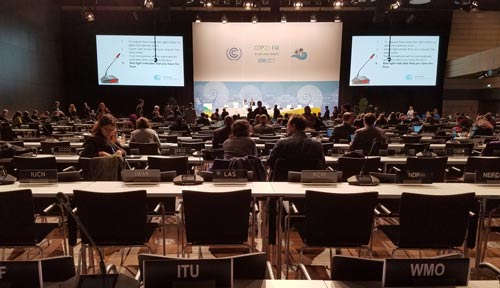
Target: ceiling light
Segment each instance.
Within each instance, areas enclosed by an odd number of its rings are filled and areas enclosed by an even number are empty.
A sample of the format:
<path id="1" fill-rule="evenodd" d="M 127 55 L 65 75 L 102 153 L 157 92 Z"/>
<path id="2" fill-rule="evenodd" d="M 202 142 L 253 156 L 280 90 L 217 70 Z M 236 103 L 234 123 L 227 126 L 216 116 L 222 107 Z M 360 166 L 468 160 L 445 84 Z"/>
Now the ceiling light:
<path id="1" fill-rule="evenodd" d="M 252 8 L 254 5 L 252 1 L 244 1 L 243 3 L 243 7 L 248 10 Z"/>
<path id="2" fill-rule="evenodd" d="M 227 24 L 228 23 L 228 19 L 226 15 L 224 15 L 221 17 L 221 21 L 223 24 Z"/>
<path id="3" fill-rule="evenodd" d="M 343 5 L 344 4 L 342 0 L 335 0 L 333 6 L 336 8 L 341 8 Z"/>
<path id="4" fill-rule="evenodd" d="M 209 1 L 206 1 L 204 5 L 206 7 L 210 7 L 208 8 L 213 7 L 213 2 L 211 0 L 207 0 Z"/>
<path id="5" fill-rule="evenodd" d="M 195 23 L 201 23 L 202 21 L 201 22 L 201 18 L 198 14 L 195 19 Z"/>
<path id="6" fill-rule="evenodd" d="M 336 15 L 334 19 L 335 24 L 336 23 L 338 23 L 342 22 L 341 17 L 338 15 Z"/>
<path id="7" fill-rule="evenodd" d="M 293 5 L 295 9 L 299 9 L 303 7 L 303 2 L 300 0 L 296 0 Z"/>
<path id="8" fill-rule="evenodd" d="M 144 3 L 144 7 L 147 9 L 152 9 L 154 8 L 154 4 L 153 0 L 145 0 Z"/>
<path id="9" fill-rule="evenodd" d="M 281 18 L 281 23 L 284 23 L 282 24 L 287 23 L 287 19 L 285 15 L 282 15 Z"/>
<path id="10" fill-rule="evenodd" d="M 84 18 L 87 22 L 91 22 L 95 21 L 95 16 L 93 12 L 89 10 L 85 10 L 87 11 L 84 11 Z"/>
<path id="11" fill-rule="evenodd" d="M 401 5 L 401 2 L 398 0 L 394 1 L 390 4 L 390 9 L 395 10 L 399 9 Z"/>
<path id="12" fill-rule="evenodd" d="M 252 16 L 251 20 L 252 24 L 257 24 L 258 22 L 258 18 L 255 14 L 254 16 Z"/>
<path id="13" fill-rule="evenodd" d="M 491 88 L 492 84 L 491 86 L 491 83 L 489 83 L 485 86 L 488 88 Z"/>
<path id="14" fill-rule="evenodd" d="M 315 16 L 314 14 L 310 16 L 310 22 L 314 23 L 318 21 L 317 20 L 316 14 Z"/>

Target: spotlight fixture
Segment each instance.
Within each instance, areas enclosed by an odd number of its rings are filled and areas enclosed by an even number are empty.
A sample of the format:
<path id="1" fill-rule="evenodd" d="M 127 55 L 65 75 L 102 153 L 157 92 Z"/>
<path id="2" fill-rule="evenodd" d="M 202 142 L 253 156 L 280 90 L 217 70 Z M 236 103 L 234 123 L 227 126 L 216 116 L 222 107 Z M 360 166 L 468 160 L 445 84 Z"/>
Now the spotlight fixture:
<path id="1" fill-rule="evenodd" d="M 244 1 L 243 3 L 243 7 L 248 10 L 252 8 L 253 8 L 254 4 L 253 1 Z"/>
<path id="2" fill-rule="evenodd" d="M 153 0 L 145 0 L 144 3 L 144 7 L 147 9 L 152 9 L 154 8 L 154 4 Z"/>
<path id="3" fill-rule="evenodd" d="M 396 10 L 400 8 L 401 4 L 402 3 L 398 0 L 394 1 L 390 4 L 390 9 L 392 10 Z"/>
<path id="4" fill-rule="evenodd" d="M 213 7 L 213 3 L 212 0 L 207 0 L 204 5 L 204 6 L 209 8 L 212 7 Z"/>
<path id="5" fill-rule="evenodd" d="M 95 16 L 93 12 L 89 10 L 85 10 L 83 14 L 84 20 L 88 21 L 86 22 L 91 22 L 95 21 Z"/>
<path id="6" fill-rule="evenodd" d="M 223 24 L 227 24 L 228 23 L 228 19 L 226 15 L 223 15 L 221 18 L 222 25 Z"/>
<path id="7" fill-rule="evenodd" d="M 252 16 L 251 20 L 252 24 L 257 24 L 258 22 L 258 18 L 255 14 L 254 16 Z"/>
<path id="8" fill-rule="evenodd" d="M 470 10 L 473 12 L 477 12 L 479 9 L 479 1 L 472 1 L 470 5 Z"/>
<path id="9" fill-rule="evenodd" d="M 333 4 L 334 8 L 340 8 L 344 5 L 343 0 L 335 0 Z"/>
<path id="10" fill-rule="evenodd" d="M 414 5 L 420 5 L 427 4 L 431 2 L 431 0 L 410 0 L 409 3 L 409 4 Z"/>
<path id="11" fill-rule="evenodd" d="M 293 4 L 294 8 L 297 9 L 301 9 L 303 6 L 303 2 L 300 0 L 296 0 Z"/>
<path id="12" fill-rule="evenodd" d="M 201 23 L 202 21 L 201 22 L 201 18 L 198 14 L 197 16 L 196 14 L 195 23 Z"/>
<path id="13" fill-rule="evenodd" d="M 287 24 L 287 19 L 285 15 L 282 15 L 281 18 L 281 23 L 285 24 L 286 22 Z"/>
<path id="14" fill-rule="evenodd" d="M 487 88 L 491 88 L 491 83 L 487 83 L 486 86 Z"/>
<path id="15" fill-rule="evenodd" d="M 340 16 L 338 15 L 336 15 L 334 19 L 335 24 L 336 23 L 338 23 L 342 22 L 342 20 Z"/>
<path id="16" fill-rule="evenodd" d="M 312 14 L 310 17 L 310 22 L 314 23 L 317 22 L 317 18 L 316 15 Z"/>

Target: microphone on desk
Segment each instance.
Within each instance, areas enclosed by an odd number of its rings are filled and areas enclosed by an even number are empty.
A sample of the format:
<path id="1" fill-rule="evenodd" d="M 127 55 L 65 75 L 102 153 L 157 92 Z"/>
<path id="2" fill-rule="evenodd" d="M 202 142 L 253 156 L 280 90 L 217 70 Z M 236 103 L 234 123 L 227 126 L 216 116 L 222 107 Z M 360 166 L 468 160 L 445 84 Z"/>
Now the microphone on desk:
<path id="1" fill-rule="evenodd" d="M 361 71 L 368 63 L 371 60 L 375 57 L 375 54 L 372 54 L 367 60 L 361 67 L 358 71 L 358 72 L 355 78 L 354 77 L 351 81 L 352 84 L 368 84 L 370 83 L 370 79 L 365 76 L 359 76 L 359 75 Z"/>
<path id="2" fill-rule="evenodd" d="M 101 83 L 118 83 L 119 81 L 119 79 L 113 75 L 107 75 L 108 71 L 110 68 L 119 57 L 120 57 L 121 53 L 118 53 L 113 60 L 106 69 L 105 74 L 100 80 L 101 80 Z"/>
<path id="3" fill-rule="evenodd" d="M 350 185 L 369 186 L 374 186 L 379 184 L 380 183 L 379 179 L 371 175 L 364 175 L 364 171 L 365 167 L 374 148 L 374 147 L 377 143 L 377 139 L 375 138 L 374 138 L 368 154 L 365 158 L 359 174 L 358 175 L 354 175 L 348 178 L 347 181 Z"/>
<path id="4" fill-rule="evenodd" d="M 58 192 L 56 195 L 56 199 L 61 206 L 73 219 L 77 224 L 81 231 L 89 241 L 92 247 L 93 247 L 97 250 L 99 258 L 99 265 L 102 276 L 106 275 L 106 269 L 104 261 L 104 257 L 101 250 L 97 248 L 97 246 L 94 240 L 80 219 L 71 208 L 68 197 L 62 192 Z"/>

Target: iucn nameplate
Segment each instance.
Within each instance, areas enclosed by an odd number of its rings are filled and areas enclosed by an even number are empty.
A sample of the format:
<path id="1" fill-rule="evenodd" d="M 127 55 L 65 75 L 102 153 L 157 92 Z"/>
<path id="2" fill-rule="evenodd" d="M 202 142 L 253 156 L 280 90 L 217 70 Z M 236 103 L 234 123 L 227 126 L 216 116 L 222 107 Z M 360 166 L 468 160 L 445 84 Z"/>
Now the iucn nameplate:
<path id="1" fill-rule="evenodd" d="M 32 170 L 19 170 L 18 173 L 18 179 L 20 183 L 35 183 L 48 184 L 57 183 L 58 181 L 57 170 L 55 169 L 34 169 Z"/>

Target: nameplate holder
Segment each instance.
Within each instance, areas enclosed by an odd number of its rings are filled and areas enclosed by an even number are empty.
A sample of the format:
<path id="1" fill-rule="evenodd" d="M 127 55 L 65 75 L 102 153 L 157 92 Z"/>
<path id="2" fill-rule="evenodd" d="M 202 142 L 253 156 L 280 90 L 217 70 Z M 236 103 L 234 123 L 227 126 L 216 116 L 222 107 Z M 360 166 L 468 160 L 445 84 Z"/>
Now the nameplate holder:
<path id="1" fill-rule="evenodd" d="M 52 148 L 52 151 L 54 155 L 75 155 L 77 154 L 77 150 L 76 147 L 61 146 L 57 146 Z"/>
<path id="2" fill-rule="evenodd" d="M 49 184 L 53 184 L 58 182 L 57 170 L 55 169 L 34 169 L 32 170 L 19 170 L 18 173 L 18 179 L 20 183 L 28 183 Z"/>
<path id="3" fill-rule="evenodd" d="M 233 287 L 233 274 L 232 259 L 228 258 L 220 259 L 176 259 L 154 260 L 148 260 L 144 261 L 144 287 L 155 288 L 193 287 L 194 288 L 200 287 L 225 288 L 229 288 Z"/>
<path id="4" fill-rule="evenodd" d="M 161 180 L 161 176 L 160 169 L 133 169 L 135 170 L 126 169 L 121 172 L 121 175 L 124 182 L 160 182 Z"/>
<path id="5" fill-rule="evenodd" d="M 421 171 L 406 170 L 402 171 L 397 171 L 396 174 L 396 183 L 401 184 L 432 184 L 433 182 L 433 174 L 431 170 Z"/>
<path id="6" fill-rule="evenodd" d="M 190 149 L 185 147 L 171 147 L 167 150 L 169 151 L 169 155 L 185 156 L 190 154 Z"/>
<path id="7" fill-rule="evenodd" d="M 43 288 L 43 282 L 41 270 L 41 261 L 0 261 L 0 287 L 36 287 Z"/>
<path id="8" fill-rule="evenodd" d="M 500 184 L 500 171 L 496 170 L 498 171 L 476 171 L 475 174 L 475 183 L 478 184 Z"/>
<path id="9" fill-rule="evenodd" d="M 248 182 L 248 171 L 243 169 L 214 169 L 213 172 L 212 178 L 212 182 L 217 183 L 217 182 L 221 183 L 234 182 L 243 183 Z"/>
<path id="10" fill-rule="evenodd" d="M 338 178 L 338 172 L 336 171 L 320 170 L 303 170 L 301 173 L 301 182 L 304 183 L 318 183 L 323 184 L 332 183 L 336 183 Z"/>
<path id="11" fill-rule="evenodd" d="M 383 272 L 383 287 L 409 287 L 426 286 L 430 287 L 449 286 L 467 286 L 469 275 L 469 258 L 460 258 L 458 259 L 386 259 Z"/>

